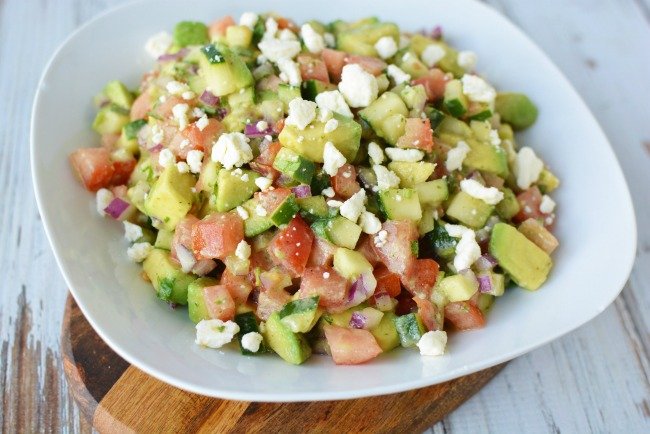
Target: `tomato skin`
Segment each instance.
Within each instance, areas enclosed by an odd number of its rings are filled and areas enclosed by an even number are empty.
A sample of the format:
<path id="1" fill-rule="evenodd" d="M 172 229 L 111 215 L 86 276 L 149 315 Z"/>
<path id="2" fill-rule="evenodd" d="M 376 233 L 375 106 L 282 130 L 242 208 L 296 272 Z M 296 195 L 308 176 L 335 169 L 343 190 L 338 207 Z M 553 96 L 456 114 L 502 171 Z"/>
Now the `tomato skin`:
<path id="1" fill-rule="evenodd" d="M 311 252 L 314 236 L 310 228 L 300 216 L 296 215 L 287 226 L 276 234 L 270 244 L 269 249 L 274 262 L 287 270 L 292 277 L 300 277 L 304 271 Z"/>
<path id="2" fill-rule="evenodd" d="M 230 16 L 227 16 L 215 21 L 209 25 L 208 32 L 211 38 L 219 36 L 225 36 L 227 28 L 236 24 L 235 20 Z"/>
<path id="3" fill-rule="evenodd" d="M 221 285 L 225 285 L 236 304 L 242 304 L 246 302 L 252 290 L 252 285 L 247 276 L 238 276 L 233 274 L 226 268 L 223 272 L 220 281 Z"/>
<path id="4" fill-rule="evenodd" d="M 364 256 L 374 267 L 381 262 L 381 260 L 376 252 L 375 247 L 373 241 L 373 236 L 366 234 L 362 234 L 357 244 L 356 250 Z"/>
<path id="5" fill-rule="evenodd" d="M 323 60 L 310 54 L 303 53 L 297 56 L 296 60 L 300 66 L 301 76 L 303 81 L 312 79 L 320 81 L 328 84 L 330 81 L 327 67 Z"/>
<path id="6" fill-rule="evenodd" d="M 366 56 L 358 55 L 347 55 L 345 59 L 345 64 L 357 64 L 363 68 L 367 72 L 375 76 L 381 75 L 388 65 L 382 60 L 375 57 Z"/>
<path id="7" fill-rule="evenodd" d="M 429 119 L 411 118 L 406 119 L 405 134 L 398 139 L 397 146 L 401 148 L 414 148 L 423 150 L 430 153 L 433 149 L 433 132 Z"/>
<path id="8" fill-rule="evenodd" d="M 337 248 L 335 245 L 318 236 L 314 238 L 314 242 L 312 245 L 312 250 L 307 263 L 307 267 L 329 266 L 332 265 L 334 254 Z"/>
<path id="9" fill-rule="evenodd" d="M 160 102 L 154 105 L 152 112 L 157 116 L 162 119 L 168 119 L 172 117 L 172 110 L 175 105 L 180 104 L 188 104 L 188 101 L 185 100 L 178 96 L 172 95 L 166 98 L 164 102 Z M 192 109 L 190 105 L 190 113 Z"/>
<path id="10" fill-rule="evenodd" d="M 439 270 L 439 265 L 434 259 L 417 259 L 410 264 L 410 265 L 402 276 L 401 281 L 405 288 L 413 295 L 418 297 L 427 299 L 430 297 L 431 291 L 436 282 Z"/>
<path id="11" fill-rule="evenodd" d="M 399 274 L 404 274 L 412 262 L 416 259 L 411 248 L 412 243 L 418 239 L 418 232 L 414 223 L 410 221 L 393 221 L 389 220 L 382 224 L 382 230 L 387 232 L 386 242 L 380 246 L 372 243 L 376 253 L 381 260 L 391 272 Z"/>
<path id="12" fill-rule="evenodd" d="M 485 318 L 478 306 L 470 301 L 463 301 L 461 302 L 453 302 L 446 305 L 444 311 L 445 319 L 451 323 L 457 330 L 471 330 L 481 328 L 485 326 Z"/>
<path id="13" fill-rule="evenodd" d="M 225 321 L 232 320 L 235 315 L 236 306 L 234 301 L 225 285 L 215 285 L 206 287 L 202 290 L 205 303 L 209 314 L 211 318 Z"/>
<path id="14" fill-rule="evenodd" d="M 283 289 L 291 283 L 290 279 L 286 275 L 283 271 L 274 269 L 263 273 L 260 277 L 262 284 L 258 297 L 256 315 L 266 321 L 270 315 L 275 312 L 280 310 L 287 303 L 291 300 L 291 296 Z"/>
<path id="15" fill-rule="evenodd" d="M 350 329 L 332 325 L 326 325 L 324 328 L 325 335 L 332 354 L 332 358 L 336 364 L 351 365 L 364 363 L 376 357 L 382 352 L 373 335 L 369 331 L 362 329 Z"/>
<path id="16" fill-rule="evenodd" d="M 356 170 L 353 165 L 346 163 L 338 171 L 336 175 L 330 178 L 332 187 L 337 195 L 342 198 L 347 199 L 359 191 L 361 188 L 356 178 L 357 176 Z"/>
<path id="17" fill-rule="evenodd" d="M 256 192 L 255 197 L 258 201 L 261 206 L 265 209 L 268 215 L 271 215 L 284 201 L 288 196 L 292 194 L 291 190 L 289 188 L 279 187 L 271 190 L 271 189 L 261 192 Z"/>
<path id="18" fill-rule="evenodd" d="M 110 186 L 115 170 L 114 166 L 110 158 L 110 153 L 107 149 L 98 147 L 99 148 L 82 148 L 75 151 L 70 155 L 70 162 L 75 172 L 87 190 L 94 192 L 100 189 Z"/>
<path id="19" fill-rule="evenodd" d="M 424 324 L 429 331 L 436 330 L 443 330 L 443 325 L 444 319 L 442 313 L 437 306 L 427 299 L 423 299 L 418 297 L 414 297 L 413 299 L 417 305 L 419 314 Z"/>
<path id="20" fill-rule="evenodd" d="M 319 305 L 326 308 L 341 306 L 347 299 L 349 282 L 331 267 L 325 266 L 319 266 L 321 267 L 307 268 L 302 275 L 300 287 L 298 291 L 298 298 L 305 298 L 316 295 L 319 295 Z"/>
<path id="21" fill-rule="evenodd" d="M 244 239 L 244 226 L 243 221 L 236 213 L 231 212 L 227 213 L 218 213 L 212 214 L 194 224 L 192 228 L 192 249 L 196 259 L 219 259 L 223 260 L 227 256 L 234 253 L 239 242 Z"/>
<path id="22" fill-rule="evenodd" d="M 520 211 L 512 219 L 517 223 L 521 223 L 529 218 L 537 219 L 545 216 L 539 209 L 542 199 L 542 195 L 536 185 L 516 195 L 520 206 Z"/>
<path id="23" fill-rule="evenodd" d="M 138 96 L 134 101 L 131 107 L 130 112 L 130 118 L 132 121 L 140 119 L 146 119 L 152 107 L 151 94 L 149 89 L 147 89 Z"/>
<path id="24" fill-rule="evenodd" d="M 327 48 L 326 48 L 321 52 L 321 56 L 325 64 L 330 77 L 334 83 L 340 82 L 342 69 L 346 62 L 346 58 L 347 54 L 345 52 Z"/>
<path id="25" fill-rule="evenodd" d="M 110 183 L 112 185 L 122 185 L 127 183 L 135 167 L 136 167 L 137 161 L 135 158 L 130 158 L 125 161 L 113 161 L 113 167 L 114 171 Z"/>
<path id="26" fill-rule="evenodd" d="M 263 142 L 260 146 L 260 155 L 252 162 L 250 164 L 251 169 L 261 174 L 262 175 L 274 180 L 280 176 L 280 172 L 273 168 L 272 165 L 277 155 L 281 148 L 281 144 L 278 142 L 267 143 Z"/>
<path id="27" fill-rule="evenodd" d="M 177 133 L 169 144 L 169 149 L 180 158 L 185 160 L 189 151 L 196 150 L 202 151 L 209 155 L 215 140 L 224 130 L 222 124 L 214 118 L 210 118 L 207 125 L 201 131 L 195 122 L 190 124 L 183 130 Z M 190 141 L 187 145 L 182 147 L 181 144 L 186 140 Z"/>
<path id="28" fill-rule="evenodd" d="M 427 96 L 427 101 L 432 102 L 441 99 L 444 95 L 445 87 L 448 80 L 447 79 L 444 72 L 439 69 L 435 68 L 430 70 L 428 74 L 417 79 L 412 80 L 413 85 L 421 84 L 424 86 Z"/>
<path id="29" fill-rule="evenodd" d="M 174 260 L 178 260 L 177 252 L 180 245 L 181 246 L 192 251 L 192 227 L 200 220 L 195 216 L 189 213 L 176 226 L 172 240 L 170 255 Z"/>
<path id="30" fill-rule="evenodd" d="M 377 286 L 375 292 L 376 293 L 386 292 L 390 297 L 397 297 L 401 292 L 401 287 L 400 278 L 398 274 L 390 272 L 384 265 L 380 265 L 375 269 L 373 273 L 377 281 Z"/>

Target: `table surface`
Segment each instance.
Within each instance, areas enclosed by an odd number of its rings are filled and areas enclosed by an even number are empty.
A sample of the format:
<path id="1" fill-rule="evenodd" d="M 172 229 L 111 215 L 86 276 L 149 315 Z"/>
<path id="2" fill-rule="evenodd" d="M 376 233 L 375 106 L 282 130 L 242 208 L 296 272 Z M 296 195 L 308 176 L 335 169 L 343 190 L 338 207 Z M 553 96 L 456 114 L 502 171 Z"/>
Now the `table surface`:
<path id="1" fill-rule="evenodd" d="M 491 0 L 487 1 L 526 31 L 565 73 L 588 104 L 609 137 L 625 173 L 635 203 L 639 234 L 635 268 L 620 297 L 597 318 L 565 337 L 511 362 L 489 385 L 444 420 L 432 427 L 430 432 L 650 432 L 650 315 L 643 313 L 650 309 L 650 229 L 644 225 L 650 217 L 650 0 L 547 0 L 543 1 Z M 29 135 L 30 111 L 39 76 L 54 49 L 74 29 L 99 12 L 123 0 L 0 0 L 0 215 L 0 269 L 4 270 L 0 294 L 0 392 L 1 396 L 0 425 L 4 431 L 90 431 L 82 421 L 65 385 L 58 344 L 63 308 L 67 290 L 48 245 L 33 196 L 29 166 Z"/>

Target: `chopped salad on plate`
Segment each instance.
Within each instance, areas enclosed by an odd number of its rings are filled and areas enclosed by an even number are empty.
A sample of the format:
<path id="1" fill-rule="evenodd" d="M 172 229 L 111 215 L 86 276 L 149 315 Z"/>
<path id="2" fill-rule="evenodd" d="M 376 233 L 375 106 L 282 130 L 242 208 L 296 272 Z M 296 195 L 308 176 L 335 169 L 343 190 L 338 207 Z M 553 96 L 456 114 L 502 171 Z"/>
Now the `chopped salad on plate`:
<path id="1" fill-rule="evenodd" d="M 314 354 L 329 354 L 336 364 L 360 364 L 398 347 L 413 347 L 424 356 L 443 356 L 449 330 L 464 331 L 485 327 L 488 310 L 506 291 L 539 289 L 548 278 L 553 264 L 550 256 L 559 244 L 553 233 L 556 204 L 549 195 L 560 183 L 533 148 L 517 143 L 514 132 L 532 126 L 539 113 L 534 103 L 523 93 L 497 89 L 477 72 L 478 58 L 474 51 L 454 49 L 438 26 L 431 31 L 410 32 L 376 18 L 326 23 L 312 20 L 300 25 L 283 16 L 246 12 L 236 21 L 229 16 L 210 23 L 182 21 L 171 32 L 156 33 L 143 46 L 155 62 L 135 90 L 118 81 L 110 81 L 94 99 L 98 110 L 92 126 L 102 145 L 73 151 L 69 161 L 85 188 L 95 193 L 98 214 L 122 223 L 126 240 L 125 255 L 142 266 L 142 277 L 151 284 L 158 299 L 174 307 L 186 307 L 190 320 L 196 324 L 196 344 L 214 349 L 237 343 L 244 356 L 274 353 L 291 364 L 302 364 Z"/>

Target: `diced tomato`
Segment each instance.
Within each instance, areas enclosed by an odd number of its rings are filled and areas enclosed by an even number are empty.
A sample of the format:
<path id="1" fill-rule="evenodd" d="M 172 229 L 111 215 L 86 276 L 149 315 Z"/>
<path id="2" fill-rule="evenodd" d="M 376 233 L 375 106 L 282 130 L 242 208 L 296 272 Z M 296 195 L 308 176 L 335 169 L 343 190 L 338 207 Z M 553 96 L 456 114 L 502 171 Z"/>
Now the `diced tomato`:
<path id="1" fill-rule="evenodd" d="M 316 295 L 319 295 L 319 305 L 326 308 L 339 306 L 346 302 L 349 282 L 331 267 L 327 266 L 320 266 L 322 267 L 307 268 L 301 276 L 300 290 L 296 293 L 298 298 L 305 298 Z"/>
<path id="2" fill-rule="evenodd" d="M 201 259 L 196 262 L 191 271 L 196 275 L 203 276 L 209 273 L 216 268 L 217 265 L 215 261 L 211 259 Z"/>
<path id="3" fill-rule="evenodd" d="M 106 133 L 108 134 L 103 134 L 100 139 L 101 147 L 105 148 L 111 151 L 115 148 L 115 145 L 120 136 L 120 134 Z"/>
<path id="4" fill-rule="evenodd" d="M 176 155 L 182 159 L 186 159 L 189 151 L 194 150 L 199 150 L 204 152 L 209 155 L 211 151 L 213 142 L 223 131 L 223 125 L 216 119 L 210 118 L 207 125 L 202 130 L 194 123 L 187 126 L 183 131 L 179 132 L 169 145 L 169 149 Z M 188 139 L 189 143 L 182 147 L 183 141 Z"/>
<path id="5" fill-rule="evenodd" d="M 419 314 L 424 324 L 429 331 L 436 330 L 442 330 L 444 321 L 443 314 L 438 308 L 437 306 L 427 299 L 423 299 L 418 297 L 414 297 L 413 299 L 417 305 Z"/>
<path id="6" fill-rule="evenodd" d="M 485 325 L 485 319 L 483 314 L 479 308 L 475 304 L 468 301 L 463 301 L 459 302 L 453 302 L 446 305 L 444 311 L 445 319 L 449 321 L 457 330 L 469 330 L 481 328 Z"/>
<path id="7" fill-rule="evenodd" d="M 130 120 L 146 119 L 152 107 L 151 94 L 148 88 L 138 96 L 134 101 L 131 107 L 130 112 Z"/>
<path id="8" fill-rule="evenodd" d="M 238 304 L 242 304 L 246 302 L 252 290 L 252 285 L 247 276 L 238 276 L 233 274 L 226 268 L 223 272 L 220 281 L 221 284 L 226 286 L 234 301 Z"/>
<path id="9" fill-rule="evenodd" d="M 172 95 L 173 96 L 169 96 L 162 102 L 157 103 L 153 108 L 152 112 L 158 117 L 162 119 L 167 119 L 172 117 L 172 110 L 175 105 L 180 104 L 187 104 L 188 102 L 180 97 Z M 190 109 L 191 112 L 191 106 Z"/>
<path id="10" fill-rule="evenodd" d="M 356 55 L 348 55 L 346 58 L 346 64 L 357 64 L 361 66 L 365 71 L 375 76 L 381 75 L 386 68 L 387 64 L 381 59 L 375 57 Z"/>
<path id="11" fill-rule="evenodd" d="M 338 247 L 323 238 L 316 236 L 312 245 L 312 250 L 307 263 L 307 267 L 329 266 L 332 265 L 333 257 L 336 250 Z"/>
<path id="12" fill-rule="evenodd" d="M 282 17 L 278 17 L 280 18 L 276 18 L 277 23 L 280 30 L 284 29 L 288 29 L 295 33 L 298 33 L 300 29 L 298 27 L 292 20 Z"/>
<path id="13" fill-rule="evenodd" d="M 347 53 L 340 51 L 326 48 L 321 52 L 321 56 L 325 64 L 329 75 L 333 82 L 338 83 L 341 78 L 341 74 L 344 64 L 345 66 Z"/>
<path id="14" fill-rule="evenodd" d="M 421 84 L 424 86 L 427 96 L 427 100 L 430 102 L 443 98 L 447 80 L 443 71 L 433 68 L 427 74 L 417 79 L 412 80 L 413 85 Z"/>
<path id="15" fill-rule="evenodd" d="M 111 178 L 110 185 L 121 185 L 127 183 L 137 163 L 136 158 L 130 158 L 123 161 L 113 161 L 113 174 Z"/>
<path id="16" fill-rule="evenodd" d="M 230 16 L 226 16 L 222 18 L 211 23 L 208 29 L 208 32 L 212 40 L 213 38 L 220 36 L 225 36 L 227 28 L 236 24 L 235 20 Z"/>
<path id="17" fill-rule="evenodd" d="M 348 365 L 364 363 L 378 356 L 382 351 L 373 335 L 369 331 L 362 329 L 351 329 L 330 325 L 325 325 L 324 330 L 327 341 L 332 353 L 332 357 L 335 363 Z"/>
<path id="18" fill-rule="evenodd" d="M 536 185 L 516 195 L 520 206 L 520 211 L 512 219 L 517 223 L 521 223 L 529 218 L 537 219 L 545 216 L 539 209 L 542 198 L 542 195 Z"/>
<path id="19" fill-rule="evenodd" d="M 254 251 L 249 259 L 251 264 L 251 269 L 258 268 L 265 270 L 270 270 L 275 265 L 271 256 L 267 248 L 259 251 Z"/>
<path id="20" fill-rule="evenodd" d="M 323 60 L 310 54 L 305 53 L 298 55 L 296 59 L 300 67 L 302 80 L 307 80 L 311 79 L 318 80 L 325 83 L 329 83 L 330 82 L 327 68 Z"/>
<path id="21" fill-rule="evenodd" d="M 177 224 L 172 241 L 170 254 L 173 259 L 178 259 L 177 252 L 179 245 L 191 251 L 192 251 L 192 229 L 195 223 L 196 223 L 200 220 L 192 214 L 188 214 Z"/>
<path id="22" fill-rule="evenodd" d="M 410 264 L 401 280 L 404 286 L 412 295 L 428 299 L 431 293 L 431 291 L 436 282 L 439 270 L 439 265 L 434 259 L 417 259 Z"/>
<path id="23" fill-rule="evenodd" d="M 227 213 L 218 213 L 212 214 L 194 224 L 192 228 L 192 247 L 194 254 L 197 259 L 215 258 L 223 260 L 227 256 L 234 253 L 239 242 L 244 239 L 244 227 L 243 220 L 234 212 Z"/>
<path id="24" fill-rule="evenodd" d="M 279 142 L 269 142 L 263 141 L 260 145 L 260 155 L 252 162 L 250 164 L 251 169 L 265 176 L 274 180 L 279 176 L 279 172 L 271 166 L 282 146 Z"/>
<path id="25" fill-rule="evenodd" d="M 373 236 L 365 234 L 362 234 L 357 244 L 356 250 L 360 253 L 374 266 L 381 262 L 381 260 L 378 255 L 375 249 L 373 241 Z"/>
<path id="26" fill-rule="evenodd" d="M 394 221 L 390 220 L 383 223 L 382 230 L 387 232 L 386 242 L 378 246 L 373 243 L 376 253 L 384 264 L 391 272 L 399 274 L 405 273 L 410 264 L 416 259 L 412 251 L 412 243 L 418 240 L 418 232 L 414 223 L 410 221 Z"/>
<path id="27" fill-rule="evenodd" d="M 70 161 L 76 173 L 86 189 L 94 192 L 102 188 L 109 187 L 115 170 L 110 158 L 110 152 L 104 148 L 82 148 L 73 152 L 70 156 Z"/>
<path id="28" fill-rule="evenodd" d="M 285 200 L 290 194 L 292 194 L 289 188 L 278 187 L 273 189 L 255 193 L 255 196 L 261 206 L 265 209 L 268 215 L 271 215 Z"/>
<path id="29" fill-rule="evenodd" d="M 110 188 L 110 189 L 114 196 L 126 200 L 124 201 L 129 201 L 128 196 L 127 198 L 128 187 L 125 185 L 118 185 Z"/>
<path id="30" fill-rule="evenodd" d="M 391 272 L 383 265 L 379 265 L 373 272 L 374 275 L 377 281 L 377 285 L 375 293 L 379 293 L 383 292 L 387 293 L 391 297 L 395 297 L 399 295 L 401 291 L 400 279 L 399 275 Z"/>
<path id="31" fill-rule="evenodd" d="M 203 288 L 203 297 L 210 317 L 214 319 L 219 319 L 223 321 L 231 320 L 234 318 L 236 306 L 234 301 L 228 289 L 225 285 L 216 285 Z"/>
<path id="32" fill-rule="evenodd" d="M 345 199 L 349 198 L 361 189 L 361 188 L 356 178 L 357 174 L 354 166 L 346 163 L 338 171 L 336 175 L 330 178 L 332 187 L 337 195 Z"/>
<path id="33" fill-rule="evenodd" d="M 429 119 L 413 118 L 406 119 L 405 134 L 398 139 L 397 146 L 401 148 L 415 148 L 430 152 L 433 150 L 433 132 Z"/>
<path id="34" fill-rule="evenodd" d="M 262 285 L 258 297 L 258 304 L 256 313 L 261 319 L 266 320 L 273 313 L 280 310 L 283 306 L 291 300 L 291 296 L 283 289 L 291 284 L 291 279 L 283 272 L 279 270 L 273 270 L 261 273 L 260 278 Z"/>
<path id="35" fill-rule="evenodd" d="M 300 216 L 295 216 L 285 228 L 278 231 L 271 242 L 269 249 L 275 263 L 287 269 L 293 277 L 300 277 L 304 271 L 311 252 L 314 236 L 310 228 Z"/>
<path id="36" fill-rule="evenodd" d="M 271 75 L 262 78 L 258 81 L 256 85 L 256 89 L 261 91 L 266 90 L 277 92 L 279 84 L 282 84 L 282 80 L 276 75 Z"/>

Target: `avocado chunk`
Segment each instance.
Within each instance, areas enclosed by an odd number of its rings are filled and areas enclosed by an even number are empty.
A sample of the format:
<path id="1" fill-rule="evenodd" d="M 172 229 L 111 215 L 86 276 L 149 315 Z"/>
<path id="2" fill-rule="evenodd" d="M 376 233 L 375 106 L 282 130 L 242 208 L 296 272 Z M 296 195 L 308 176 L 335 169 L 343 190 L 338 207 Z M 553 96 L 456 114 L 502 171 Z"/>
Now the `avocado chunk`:
<path id="1" fill-rule="evenodd" d="M 364 273 L 372 272 L 373 267 L 363 255 L 356 251 L 345 248 L 339 248 L 334 252 L 333 265 L 334 269 L 343 277 L 354 280 L 360 275 Z"/>
<path id="2" fill-rule="evenodd" d="M 497 223 L 493 228 L 489 246 L 489 251 L 497 260 L 499 264 L 512 278 L 518 285 L 529 290 L 536 290 L 545 282 L 552 267 L 552 260 L 549 255 L 527 238 L 514 227 L 504 223 Z"/>
<path id="3" fill-rule="evenodd" d="M 509 123 L 516 130 L 524 129 L 530 126 L 536 121 L 538 114 L 538 109 L 530 99 L 526 95 L 519 93 L 498 93 L 496 98 L 495 105 L 496 112 L 501 116 L 502 121 Z"/>
<path id="4" fill-rule="evenodd" d="M 438 288 L 447 298 L 450 302 L 467 301 L 474 295 L 479 288 L 478 285 L 478 281 L 474 278 L 467 277 L 462 274 L 457 274 L 445 277 L 440 282 Z"/>
<path id="5" fill-rule="evenodd" d="M 94 131 L 101 135 L 106 134 L 119 134 L 124 126 L 128 124 L 130 119 L 127 111 L 114 104 L 112 104 L 99 110 L 93 122 L 92 127 Z"/>
<path id="6" fill-rule="evenodd" d="M 222 44 L 207 44 L 201 50 L 202 54 L 199 58 L 199 73 L 205 80 L 207 89 L 217 96 L 222 96 L 227 95 L 244 88 L 254 85 L 254 79 L 246 64 L 242 58 L 229 48 Z"/>
<path id="7" fill-rule="evenodd" d="M 148 215 L 161 221 L 165 229 L 172 231 L 180 221 L 189 211 L 192 205 L 193 199 L 193 194 L 191 190 L 196 182 L 194 176 L 189 173 L 180 173 L 175 165 L 169 165 L 162 173 L 151 188 L 144 202 L 144 209 Z"/>
<path id="8" fill-rule="evenodd" d="M 427 206 L 436 207 L 448 198 L 448 187 L 446 179 L 437 179 L 432 181 L 428 181 L 416 184 L 414 188 L 418 194 L 418 197 L 422 206 Z"/>
<path id="9" fill-rule="evenodd" d="M 104 95 L 108 98 L 110 102 L 117 105 L 122 108 L 126 109 L 130 109 L 134 101 L 134 97 L 132 93 L 128 90 L 124 84 L 116 80 L 114 80 L 107 83 L 103 91 Z"/>
<path id="10" fill-rule="evenodd" d="M 186 305 L 188 301 L 188 286 L 196 279 L 193 275 L 183 273 L 178 265 L 171 261 L 170 255 L 168 251 L 155 248 L 151 252 L 147 257 L 143 263 L 143 270 L 153 285 L 156 290 L 158 298 L 168 302 L 182 305 Z"/>
<path id="11" fill-rule="evenodd" d="M 207 26 L 203 22 L 181 21 L 175 26 L 173 34 L 173 40 L 174 44 L 180 47 L 185 47 L 191 45 L 202 45 L 209 42 L 209 38 Z"/>
<path id="12" fill-rule="evenodd" d="M 307 341 L 303 335 L 298 333 L 294 333 L 291 329 L 282 322 L 277 311 L 269 317 L 266 323 L 266 329 L 264 335 L 266 341 L 271 348 L 283 359 L 289 363 L 299 365 L 308 359 L 311 355 L 311 349 Z"/>
<path id="13" fill-rule="evenodd" d="M 379 345 L 384 352 L 390 351 L 400 345 L 400 339 L 396 329 L 394 319 L 395 321 L 396 315 L 392 312 L 385 312 L 379 324 L 374 328 L 370 330 Z"/>
<path id="14" fill-rule="evenodd" d="M 231 210 L 240 205 L 252 197 L 253 193 L 259 189 L 254 181 L 260 176 L 256 171 L 237 169 L 234 170 L 220 169 L 216 186 L 217 190 L 216 208 L 218 212 L 225 212 Z"/>
<path id="15" fill-rule="evenodd" d="M 484 171 L 492 173 L 502 177 L 507 177 L 509 171 L 506 152 L 500 147 L 494 146 L 488 143 L 479 141 L 472 139 L 467 139 L 466 142 L 469 146 L 470 150 L 463 162 L 463 166 L 469 169 Z"/>
<path id="16" fill-rule="evenodd" d="M 295 333 L 305 333 L 311 330 L 318 320 L 322 312 L 318 309 L 319 295 L 307 298 L 294 300 L 286 304 L 279 312 L 279 316 L 282 323 Z"/>
<path id="17" fill-rule="evenodd" d="M 206 320 L 211 319 L 205 300 L 203 289 L 207 287 L 217 285 L 218 281 L 214 279 L 202 277 L 195 280 L 188 287 L 188 292 L 187 296 L 189 317 L 192 322 L 196 324 L 202 320 Z"/>
<path id="18" fill-rule="evenodd" d="M 173 240 L 174 232 L 163 229 L 160 229 L 156 235 L 154 247 L 161 249 L 167 250 L 171 250 L 171 245 Z"/>

